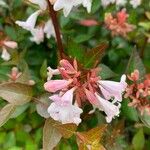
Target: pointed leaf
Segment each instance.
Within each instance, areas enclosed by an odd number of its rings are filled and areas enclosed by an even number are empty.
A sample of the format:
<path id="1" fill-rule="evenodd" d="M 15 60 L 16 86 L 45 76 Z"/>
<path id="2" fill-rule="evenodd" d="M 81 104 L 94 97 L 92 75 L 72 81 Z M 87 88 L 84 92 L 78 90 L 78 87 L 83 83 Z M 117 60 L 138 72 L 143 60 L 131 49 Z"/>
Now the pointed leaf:
<path id="1" fill-rule="evenodd" d="M 78 127 L 74 124 L 70 124 L 72 123 L 68 124 L 64 124 L 56 125 L 55 128 L 57 128 L 64 138 L 70 138 L 75 132 L 77 128 Z"/>
<path id="2" fill-rule="evenodd" d="M 127 66 L 126 73 L 129 74 L 135 70 L 135 69 L 139 70 L 140 74 L 140 80 L 143 80 L 143 78 L 145 75 L 146 71 L 143 63 L 140 57 L 135 48 L 134 48 L 131 55 Z"/>
<path id="3" fill-rule="evenodd" d="M 5 100 L 14 105 L 22 105 L 30 101 L 32 97 L 32 88 L 29 86 L 24 84 L 18 83 L 3 83 L 5 84 L 0 84 L 0 97 L 1 97 Z"/>
<path id="4" fill-rule="evenodd" d="M 135 150 L 143 150 L 145 142 L 144 133 L 143 134 L 143 129 L 140 129 L 135 135 L 132 141 L 133 146 Z"/>
<path id="5" fill-rule="evenodd" d="M 38 100 L 39 102 L 36 106 L 37 112 L 39 115 L 45 118 L 49 118 L 50 116 L 48 112 L 47 111 L 49 104 L 50 106 L 51 100 L 49 98 L 50 94 L 46 93 L 46 94 L 41 95 Z"/>
<path id="6" fill-rule="evenodd" d="M 54 146 L 55 148 L 56 146 L 59 142 L 62 136 L 58 131 L 55 127 L 54 129 L 54 127 L 51 120 L 49 119 L 48 118 L 45 122 L 45 124 L 43 130 L 43 150 L 53 150 Z"/>
<path id="7" fill-rule="evenodd" d="M 0 127 L 4 125 L 9 119 L 11 115 L 14 111 L 16 107 L 15 106 L 11 104 L 7 104 L 7 105 L 3 107 L 0 111 Z"/>

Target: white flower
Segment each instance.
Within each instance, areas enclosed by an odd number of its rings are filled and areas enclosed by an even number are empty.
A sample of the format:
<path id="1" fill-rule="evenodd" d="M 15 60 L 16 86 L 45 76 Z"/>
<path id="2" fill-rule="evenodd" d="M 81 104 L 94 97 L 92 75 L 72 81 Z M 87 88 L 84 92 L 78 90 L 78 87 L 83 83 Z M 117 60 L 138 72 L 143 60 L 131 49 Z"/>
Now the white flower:
<path id="1" fill-rule="evenodd" d="M 107 116 L 106 115 L 106 119 L 107 123 L 110 123 L 114 117 L 119 115 L 120 111 L 119 112 L 120 105 L 118 106 L 115 105 L 107 100 L 106 100 L 102 98 L 96 93 L 95 94 L 99 102 L 99 106 L 96 107 L 99 108 L 100 111 L 104 111 Z"/>
<path id="2" fill-rule="evenodd" d="M 116 5 L 119 6 L 124 6 L 127 2 L 127 0 L 116 0 Z"/>
<path id="3" fill-rule="evenodd" d="M 126 81 L 125 83 L 126 77 L 125 75 L 122 75 L 121 80 L 120 82 L 109 81 L 101 80 L 98 81 L 99 86 L 102 93 L 105 99 L 110 100 L 112 98 L 113 98 L 117 101 L 122 101 L 122 94 L 125 90 L 127 86 L 127 85 Z"/>
<path id="4" fill-rule="evenodd" d="M 31 30 L 32 37 L 30 37 L 30 40 L 36 43 L 37 44 L 39 44 L 44 41 L 44 34 L 43 27 L 38 27 Z"/>
<path id="5" fill-rule="evenodd" d="M 2 46 L 2 51 L 1 58 L 6 61 L 9 61 L 10 59 L 10 55 L 4 46 L 3 48 Z"/>
<path id="6" fill-rule="evenodd" d="M 91 12 L 92 0 L 83 0 L 83 3 L 82 3 L 84 7 L 86 7 L 89 14 Z"/>
<path id="7" fill-rule="evenodd" d="M 143 0 L 130 0 L 130 4 L 131 4 L 133 8 L 137 8 L 140 4 L 141 6 L 141 1 Z"/>
<path id="8" fill-rule="evenodd" d="M 53 69 L 50 67 L 47 68 L 48 71 L 47 76 L 48 76 L 47 81 L 50 81 L 54 74 L 55 75 L 59 75 L 60 74 L 59 69 Z"/>
<path id="9" fill-rule="evenodd" d="M 30 2 L 35 4 L 39 5 L 40 9 L 42 10 L 46 10 L 47 8 L 47 4 L 46 0 L 29 0 Z"/>
<path id="10" fill-rule="evenodd" d="M 38 16 L 41 12 L 41 10 L 39 10 L 30 15 L 28 19 L 25 21 L 16 21 L 16 25 L 17 24 L 22 27 L 22 28 L 30 31 L 34 29 L 37 19 Z"/>
<path id="11" fill-rule="evenodd" d="M 80 4 L 82 4 L 82 0 L 56 0 L 56 2 L 54 4 L 54 10 L 57 11 L 63 9 L 64 16 L 67 17 L 70 12 L 74 6 L 76 6 Z"/>
<path id="12" fill-rule="evenodd" d="M 115 0 L 101 0 L 101 3 L 104 8 L 106 8 L 108 5 L 116 3 L 115 2 Z"/>
<path id="13" fill-rule="evenodd" d="M 81 122 L 80 115 L 83 111 L 78 106 L 74 105 L 72 105 L 73 99 L 73 93 L 76 88 L 71 88 L 73 89 L 68 90 L 66 93 L 61 96 L 60 96 L 56 94 L 50 97 L 54 102 L 52 102 L 48 109 L 48 112 L 53 119 L 58 121 L 62 122 L 62 124 L 70 123 L 74 123 L 78 125 Z"/>
<path id="14" fill-rule="evenodd" d="M 51 20 L 48 20 L 45 25 L 44 28 L 44 33 L 46 33 L 46 37 L 49 39 L 51 36 L 56 37 L 54 28 L 53 24 Z"/>
<path id="15" fill-rule="evenodd" d="M 73 123 L 77 124 L 77 125 L 81 122 L 80 115 L 82 113 L 82 109 L 81 109 L 78 107 L 71 104 L 70 104 L 63 106 L 56 104 L 58 103 L 53 102 L 53 104 L 52 102 L 48 109 L 48 112 L 53 119 L 58 121 L 62 123 L 62 124 Z"/>

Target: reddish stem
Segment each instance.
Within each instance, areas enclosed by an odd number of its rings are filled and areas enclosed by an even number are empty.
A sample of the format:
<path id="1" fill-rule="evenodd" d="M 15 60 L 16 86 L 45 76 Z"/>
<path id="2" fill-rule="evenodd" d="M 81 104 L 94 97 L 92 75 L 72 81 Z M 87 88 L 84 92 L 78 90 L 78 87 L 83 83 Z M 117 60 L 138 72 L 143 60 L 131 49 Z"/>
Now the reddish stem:
<path id="1" fill-rule="evenodd" d="M 58 51 L 59 49 L 59 54 L 62 60 L 63 56 L 64 50 L 61 38 L 61 36 L 59 28 L 59 24 L 57 19 L 57 15 L 53 8 L 53 7 L 49 0 L 47 0 L 49 12 L 49 14 L 52 20 L 54 27 L 57 41 Z"/>

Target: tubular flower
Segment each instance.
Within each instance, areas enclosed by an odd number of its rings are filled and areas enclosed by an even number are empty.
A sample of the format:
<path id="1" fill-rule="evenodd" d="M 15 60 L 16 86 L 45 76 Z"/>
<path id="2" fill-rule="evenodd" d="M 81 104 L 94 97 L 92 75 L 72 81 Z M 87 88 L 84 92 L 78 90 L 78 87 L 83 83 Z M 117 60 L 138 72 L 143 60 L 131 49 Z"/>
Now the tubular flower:
<path id="1" fill-rule="evenodd" d="M 46 10 L 47 8 L 47 4 L 46 0 L 29 0 L 30 2 L 34 4 L 39 5 L 40 9 L 42 10 Z"/>
<path id="2" fill-rule="evenodd" d="M 41 12 L 41 10 L 39 10 L 35 12 L 29 16 L 29 18 L 25 21 L 16 21 L 16 24 L 20 26 L 24 29 L 30 31 L 32 31 L 34 29 L 37 19 L 37 18 Z"/>
<path id="3" fill-rule="evenodd" d="M 5 61 L 9 61 L 11 57 L 11 55 L 10 55 L 5 47 L 3 47 L 2 50 L 1 58 Z"/>
<path id="4" fill-rule="evenodd" d="M 104 8 L 105 8 L 110 5 L 113 4 L 114 4 L 118 7 L 119 6 L 125 6 L 127 4 L 128 0 L 101 0 L 101 3 Z M 141 4 L 142 0 L 130 0 L 129 3 L 130 4 L 131 4 L 133 8 L 135 8 L 139 6 Z"/>
<path id="5" fill-rule="evenodd" d="M 11 58 L 11 56 L 8 51 L 9 47 L 11 49 L 15 49 L 19 46 L 18 45 L 15 41 L 12 41 L 5 39 L 1 41 L 0 42 L 0 46 L 2 47 L 2 51 L 1 58 L 5 61 L 9 61 Z"/>
<path id="6" fill-rule="evenodd" d="M 128 74 L 128 79 L 133 82 L 132 83 L 130 86 L 129 84 L 126 90 L 125 97 L 126 98 L 130 98 L 132 100 L 129 104 L 129 106 L 131 106 L 137 108 L 141 113 L 142 114 L 146 111 L 150 116 L 150 102 L 149 98 L 150 94 L 150 79 L 147 75 L 145 78 L 143 82 L 139 82 L 139 72 L 138 70 L 134 70 L 134 72 L 129 75 Z"/>
<path id="7" fill-rule="evenodd" d="M 78 68 L 77 62 L 75 59 L 71 64 L 68 60 L 64 59 L 60 61 L 60 65 L 58 69 L 54 69 L 54 70 L 50 68 L 48 70 L 48 74 L 51 74 L 47 81 L 44 85 L 45 90 L 51 93 L 54 93 L 50 98 L 53 102 L 49 107 L 48 111 L 50 115 L 53 119 L 57 120 L 63 123 L 74 123 L 78 124 L 81 122 L 80 115 L 82 112 L 82 108 L 81 110 L 82 103 L 85 103 L 87 99 L 89 103 L 93 105 L 94 108 L 98 108 L 100 111 L 104 111 L 107 116 L 106 115 L 106 120 L 107 122 L 111 122 L 111 121 L 114 117 L 119 115 L 120 102 L 122 101 L 122 95 L 127 85 L 125 81 L 126 80 L 126 76 L 124 74 L 121 78 L 121 82 L 106 81 L 102 80 L 100 76 L 98 76 L 98 72 L 100 71 L 100 68 L 97 68 L 89 70 L 85 70 L 79 71 Z M 50 78 L 54 75 L 58 75 L 58 73 L 61 78 L 60 80 L 54 80 Z"/>
<path id="8" fill-rule="evenodd" d="M 88 12 L 92 12 L 91 11 L 92 0 L 68 0 L 70 1 L 66 0 L 56 0 L 54 3 L 54 10 L 57 11 L 63 9 L 64 16 L 67 17 L 71 11 L 73 7 L 75 7 L 81 4 L 84 6 L 82 7 L 86 7 Z"/>
<path id="9" fill-rule="evenodd" d="M 38 10 L 32 14 L 30 16 L 26 21 L 16 21 L 16 24 L 23 28 L 24 29 L 30 31 L 32 35 L 32 37 L 30 37 L 30 39 L 31 41 L 37 43 L 35 44 L 39 44 L 44 41 L 44 34 L 46 34 L 46 36 L 48 39 L 52 37 L 56 37 L 54 29 L 54 27 L 51 20 L 49 20 L 45 23 L 41 25 L 41 24 L 37 26 L 36 25 L 37 19 L 40 14 L 47 9 L 47 4 L 46 0 L 29 0 L 31 3 L 39 5 L 40 9 L 41 10 Z"/>
<path id="10" fill-rule="evenodd" d="M 36 43 L 37 44 L 39 44 L 44 41 L 44 33 L 42 25 L 41 27 L 37 27 L 35 28 L 31 31 L 32 37 L 30 37 L 30 40 Z"/>
<path id="11" fill-rule="evenodd" d="M 105 22 L 106 28 L 108 28 L 111 32 L 112 36 L 116 36 L 121 35 L 119 36 L 127 37 L 127 33 L 132 32 L 135 27 L 136 26 L 127 23 L 128 13 L 127 15 L 126 10 L 122 9 L 124 10 L 121 10 L 121 11 L 117 13 L 116 17 L 113 17 L 111 13 L 107 13 L 105 16 Z"/>

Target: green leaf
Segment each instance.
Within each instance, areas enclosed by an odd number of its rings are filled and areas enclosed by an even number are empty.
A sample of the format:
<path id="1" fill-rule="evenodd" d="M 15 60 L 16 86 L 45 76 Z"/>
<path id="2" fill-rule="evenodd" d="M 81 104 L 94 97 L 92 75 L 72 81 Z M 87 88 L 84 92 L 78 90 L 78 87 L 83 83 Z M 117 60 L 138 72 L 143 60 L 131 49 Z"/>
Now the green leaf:
<path id="1" fill-rule="evenodd" d="M 141 120 L 144 124 L 146 126 L 149 128 L 150 128 L 150 115 L 148 114 L 146 113 L 148 112 L 144 112 L 144 114 L 142 116 L 139 111 L 139 115 Z"/>
<path id="2" fill-rule="evenodd" d="M 76 43 L 71 40 L 69 40 L 67 45 L 68 45 L 67 49 L 68 55 L 72 56 L 71 57 L 75 58 L 81 63 L 83 63 L 84 59 L 82 58 L 84 58 L 84 54 L 85 52 L 83 48 L 84 47 L 82 47 Z"/>
<path id="3" fill-rule="evenodd" d="M 140 80 L 143 80 L 144 76 L 145 76 L 146 72 L 144 65 L 138 53 L 135 48 L 134 48 L 131 55 L 126 69 L 126 73 L 128 74 L 132 73 L 135 69 L 139 70 L 140 76 Z"/>
<path id="4" fill-rule="evenodd" d="M 9 119 L 11 116 L 11 115 L 14 111 L 16 107 L 15 106 L 11 104 L 7 104 L 7 105 L 3 107 L 0 111 L 0 127 L 4 125 Z"/>
<path id="5" fill-rule="evenodd" d="M 144 29 L 148 31 L 150 28 L 150 22 L 140 22 L 139 25 L 140 26 L 144 28 Z"/>
<path id="6" fill-rule="evenodd" d="M 109 79 L 115 77 L 116 75 L 109 67 L 103 64 L 100 64 L 99 66 L 101 69 L 99 74 L 102 79 Z"/>
<path id="7" fill-rule="evenodd" d="M 79 35 L 73 40 L 77 43 L 81 43 L 87 41 L 94 36 L 92 35 L 85 34 L 81 34 Z"/>
<path id="8" fill-rule="evenodd" d="M 104 52 L 107 47 L 107 44 L 105 43 L 103 43 L 98 46 L 90 50 L 85 54 L 84 59 L 84 66 L 87 68 L 91 68 L 95 67 L 95 64 L 99 63 L 103 56 Z"/>
<path id="9" fill-rule="evenodd" d="M 128 106 L 129 100 L 128 99 L 124 99 L 122 102 L 121 112 L 124 117 L 126 117 L 126 119 L 137 122 L 139 119 L 138 118 L 138 114 L 136 109 L 132 107 Z"/>
<path id="10" fill-rule="evenodd" d="M 145 137 L 144 136 L 143 129 L 140 129 L 135 135 L 133 138 L 132 142 L 134 149 L 135 150 L 143 150 L 145 142 Z"/>
<path id="11" fill-rule="evenodd" d="M 27 104 L 19 106 L 18 105 L 13 113 L 12 112 L 11 118 L 15 118 L 22 114 L 22 113 L 26 111 L 26 110 L 29 106 L 28 102 Z"/>
<path id="12" fill-rule="evenodd" d="M 40 75 L 43 79 L 47 78 L 47 60 L 44 60 L 44 61 L 40 69 Z"/>
<path id="13" fill-rule="evenodd" d="M 22 105 L 30 101 L 32 97 L 32 90 L 31 86 L 19 83 L 3 83 L 5 84 L 0 84 L 0 97 L 1 97 L 5 100 L 14 105 Z"/>
<path id="14" fill-rule="evenodd" d="M 49 119 L 48 118 L 45 122 L 45 124 L 43 130 L 43 150 L 53 150 L 54 146 L 55 148 L 56 146 L 59 142 L 62 136 L 58 131 L 53 125 L 52 121 Z"/>

